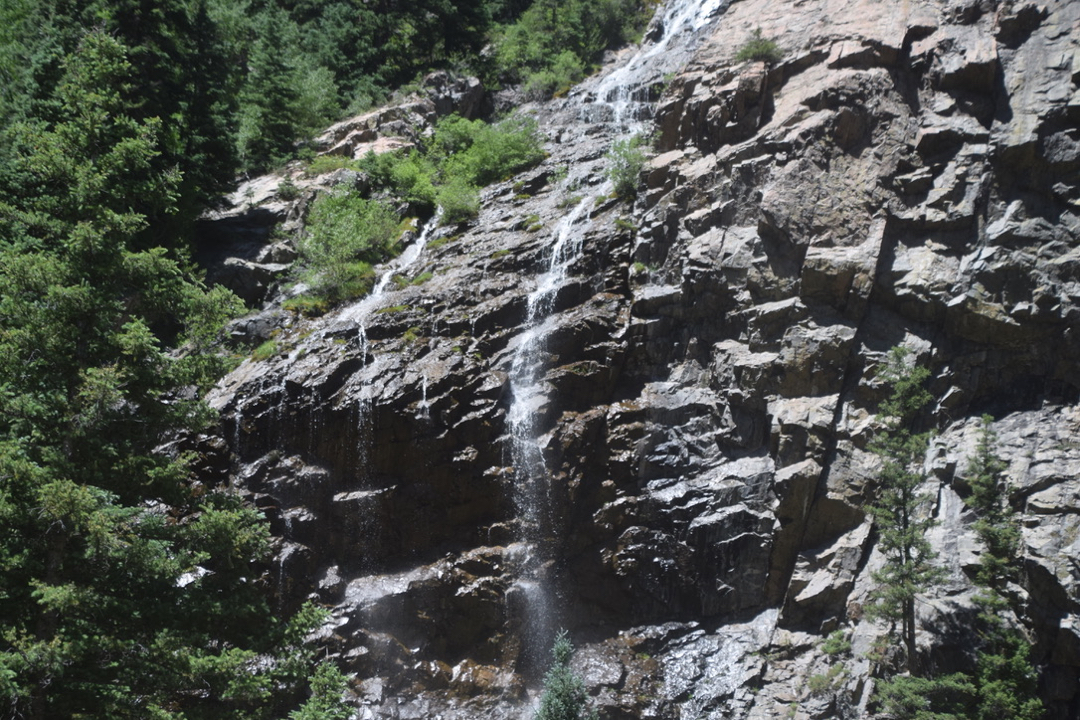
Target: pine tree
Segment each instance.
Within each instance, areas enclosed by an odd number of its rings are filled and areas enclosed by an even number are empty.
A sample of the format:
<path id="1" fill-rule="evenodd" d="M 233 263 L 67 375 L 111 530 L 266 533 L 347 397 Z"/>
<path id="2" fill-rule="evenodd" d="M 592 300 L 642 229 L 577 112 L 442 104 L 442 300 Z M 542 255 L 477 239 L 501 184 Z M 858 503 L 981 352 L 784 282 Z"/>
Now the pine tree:
<path id="1" fill-rule="evenodd" d="M 1009 583 L 1016 581 L 1021 539 L 1019 523 L 1008 499 L 1008 486 L 1005 475 L 1008 465 L 996 452 L 997 438 L 992 428 L 992 417 L 983 416 L 975 453 L 968 462 L 968 474 L 971 493 L 964 501 L 978 515 L 973 527 L 984 547 L 975 581 L 984 590 L 976 598 L 981 629 L 974 681 L 976 689 L 976 706 L 972 717 L 982 720 L 996 720 L 1006 717 L 1018 720 L 1035 720 L 1043 716 L 1043 707 L 1037 693 L 1037 672 L 1031 661 L 1031 646 L 1020 630 L 1006 622 L 1002 613 L 1009 608 L 1005 593 Z"/>
<path id="2" fill-rule="evenodd" d="M 582 679 L 573 673 L 569 666 L 573 651 L 573 647 L 565 630 L 562 630 L 556 637 L 552 648 L 553 662 L 544 678 L 544 690 L 535 720 L 594 720 L 598 717 L 596 711 L 589 709 L 587 693 Z"/>
<path id="3" fill-rule="evenodd" d="M 878 533 L 878 545 L 884 557 L 883 567 L 872 574 L 877 586 L 867 609 L 872 615 L 900 624 L 899 638 L 905 649 L 905 663 L 908 674 L 917 675 L 919 670 L 916 643 L 916 598 L 941 577 L 942 571 L 932 564 L 936 555 L 926 535 L 935 522 L 925 511 L 928 497 L 920 489 L 925 479 L 923 468 L 930 433 L 919 430 L 921 411 L 932 398 L 924 385 L 930 374 L 925 367 L 908 365 L 906 348 L 896 346 L 890 353 L 880 375 L 890 390 L 890 396 L 879 408 L 884 426 L 872 444 L 872 450 L 883 459 L 875 500 L 868 507 Z"/>
<path id="4" fill-rule="evenodd" d="M 238 132 L 238 139 L 242 161 L 248 169 L 261 170 L 291 155 L 293 145 L 300 135 L 299 89 L 300 74 L 289 53 L 282 49 L 291 46 L 290 32 L 295 30 L 283 11 L 269 11 L 262 16 L 258 29 L 258 39 L 254 45 L 248 65 L 248 72 L 240 97 L 242 107 Z"/>
<path id="5" fill-rule="evenodd" d="M 135 75 L 124 46 L 107 32 L 90 32 L 63 65 L 57 123 L 14 126 L 16 171 L 30 183 L 23 193 L 0 195 L 0 692 L 12 717 L 219 718 L 269 715 L 307 672 L 303 636 L 320 617 L 308 611 L 286 626 L 272 620 L 259 579 L 271 540 L 264 518 L 233 495 L 203 492 L 188 482 L 187 459 L 159 449 L 167 434 L 200 429 L 211 416 L 197 396 L 221 371 L 224 361 L 208 349 L 222 321 L 240 308 L 235 298 L 223 290 L 208 291 L 188 274 L 181 259 L 162 247 L 146 247 L 147 207 L 168 214 L 175 198 L 178 176 L 157 166 L 162 124 L 155 118 L 136 119 L 129 93 Z"/>

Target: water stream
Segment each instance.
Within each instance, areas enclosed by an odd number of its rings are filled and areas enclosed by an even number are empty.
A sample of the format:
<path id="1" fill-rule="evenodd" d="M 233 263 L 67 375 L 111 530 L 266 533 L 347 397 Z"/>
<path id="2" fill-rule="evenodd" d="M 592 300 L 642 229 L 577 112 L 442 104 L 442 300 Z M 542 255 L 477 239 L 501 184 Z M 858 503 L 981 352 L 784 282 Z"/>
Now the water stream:
<path id="1" fill-rule="evenodd" d="M 439 225 L 443 213 L 440 208 L 433 217 L 426 222 L 421 231 L 396 259 L 388 263 L 369 294 L 349 308 L 340 318 L 344 324 L 355 324 L 362 364 L 367 365 L 369 360 L 370 346 L 366 324 L 371 316 L 384 305 L 386 294 L 395 287 L 392 283 L 394 276 L 406 273 L 418 260 L 432 233 Z M 357 461 L 356 466 L 359 481 L 363 481 L 369 465 L 371 434 L 369 427 L 372 393 L 369 379 L 356 394 Z M 368 372 L 367 377 L 371 377 L 373 373 Z M 376 363 L 377 358 L 371 360 Z"/>
<path id="2" fill-rule="evenodd" d="M 518 542 L 509 554 L 519 573 L 508 597 L 520 618 L 523 652 L 519 668 L 533 676 L 546 665 L 552 640 L 560 622 L 556 570 L 551 566 L 559 531 L 552 495 L 551 470 L 545 465 L 541 421 L 544 417 L 549 389 L 544 379 L 548 359 L 547 342 L 552 312 L 560 290 L 567 286 L 572 266 L 582 256 L 584 236 L 591 222 L 587 215 L 598 199 L 612 191 L 610 181 L 598 185 L 559 222 L 551 236 L 552 244 L 546 269 L 528 297 L 526 313 L 511 365 L 510 376 L 511 399 L 508 415 L 508 432 L 515 473 L 514 498 L 517 512 Z M 603 123 L 614 141 L 641 132 L 651 114 L 648 85 L 677 69 L 681 59 L 665 52 L 674 37 L 701 31 L 729 0 L 672 0 L 659 23 L 662 35 L 643 45 L 625 63 L 598 80 L 590 90 L 587 83 L 572 97 L 581 129 Z"/>
<path id="3" fill-rule="evenodd" d="M 596 199 L 591 196 L 580 201 L 556 227 L 548 269 L 538 280 L 536 289 L 529 295 L 523 333 L 515 351 L 510 372 L 512 399 L 508 415 L 512 454 L 516 470 L 514 498 L 518 515 L 520 544 L 515 550 L 513 559 L 519 574 L 515 588 L 522 600 L 519 604 L 524 621 L 521 628 L 524 649 L 523 666 L 532 673 L 542 667 L 556 629 L 556 606 L 555 589 L 543 563 L 552 553 L 542 549 L 553 545 L 555 532 L 550 478 L 539 442 L 537 423 L 547 396 L 542 378 L 546 357 L 546 326 L 541 322 L 550 315 L 558 290 L 564 286 L 572 263 L 580 256 L 584 231 L 579 222 Z"/>

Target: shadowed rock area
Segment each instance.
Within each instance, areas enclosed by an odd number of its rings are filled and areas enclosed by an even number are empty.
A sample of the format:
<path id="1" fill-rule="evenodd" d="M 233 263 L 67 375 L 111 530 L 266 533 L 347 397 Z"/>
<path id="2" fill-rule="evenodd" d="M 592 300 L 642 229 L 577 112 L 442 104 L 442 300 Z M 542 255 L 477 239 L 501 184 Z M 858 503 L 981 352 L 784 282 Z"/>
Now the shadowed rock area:
<path id="1" fill-rule="evenodd" d="M 551 156 L 534 170 L 486 189 L 476 221 L 433 231 L 405 279 L 372 304 L 344 307 L 316 320 L 290 318 L 268 306 L 259 317 L 279 328 L 277 356 L 243 363 L 211 393 L 222 426 L 197 442 L 205 481 L 240 487 L 267 513 L 281 542 L 272 578 L 283 608 L 312 597 L 333 610 L 322 641 L 352 674 L 360 718 L 528 717 L 547 652 L 529 634 L 531 582 L 548 588 L 555 626 L 567 627 L 579 648 L 575 662 L 604 718 L 852 718 L 865 716 L 873 681 L 866 653 L 886 628 L 861 614 L 880 558 L 866 511 L 881 460 L 867 450 L 884 388 L 874 376 L 890 347 L 904 343 L 931 372 L 933 537 L 949 579 L 919 603 L 920 651 L 936 669 L 971 667 L 954 633 L 972 614 L 972 578 L 980 551 L 963 498 L 980 415 L 991 413 L 1023 526 L 1023 583 L 1010 590 L 1034 644 L 1042 694 L 1055 719 L 1080 715 L 1080 576 L 1075 561 L 1080 530 L 1080 4 L 1074 2 L 743 0 L 697 4 L 699 15 L 673 36 L 654 26 L 644 42 L 667 42 L 653 60 L 627 49 L 565 98 L 521 108 L 541 119 Z M 541 516 L 524 517 L 509 423 L 515 355 L 525 341 L 530 296 L 547 269 L 560 220 L 588 202 L 572 229 L 581 244 L 535 328 L 540 335 L 529 413 L 546 474 L 529 496 L 543 499 Z M 633 204 L 609 196 L 605 152 L 627 129 L 603 81 L 622 66 L 632 115 L 654 130 L 655 149 Z M 854 651 L 844 674 L 825 692 L 811 692 L 808 679 L 831 666 L 819 644 L 835 628 L 849 631 Z M 786 52 L 776 64 L 734 62 L 737 50 L 758 26 Z M 380 126 L 367 120 L 344 125 L 327 141 L 339 155 L 347 138 L 379 143 Z M 467 83 L 455 91 L 479 108 L 477 90 Z M 294 256 L 252 251 L 267 266 Z"/>

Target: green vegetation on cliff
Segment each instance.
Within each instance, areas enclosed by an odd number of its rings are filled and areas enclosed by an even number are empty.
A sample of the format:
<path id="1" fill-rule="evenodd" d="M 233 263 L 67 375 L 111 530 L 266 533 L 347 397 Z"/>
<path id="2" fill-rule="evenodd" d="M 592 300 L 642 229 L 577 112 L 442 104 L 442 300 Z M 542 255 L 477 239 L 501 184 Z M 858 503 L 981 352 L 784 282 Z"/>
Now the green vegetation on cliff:
<path id="1" fill-rule="evenodd" d="M 604 51 L 638 40 L 656 5 L 653 0 L 537 0 L 516 22 L 499 27 L 495 34 L 495 73 L 507 81 L 522 83 L 526 94 L 532 99 L 543 99 L 565 91 L 591 71 L 601 59 Z"/>
<path id="2" fill-rule="evenodd" d="M 243 309 L 230 292 L 205 287 L 187 256 L 192 223 L 204 207 L 234 184 L 237 168 L 264 168 L 295 152 L 295 143 L 351 104 L 363 105 L 423 71 L 476 55 L 496 21 L 513 21 L 525 8 L 508 3 L 306 4 L 220 0 L 95 0 L 85 3 L 18 1 L 0 6 L 0 450 L 0 686 L 6 713 L 16 717 L 215 718 L 339 717 L 343 675 L 326 665 L 312 677 L 312 698 L 299 708 L 314 663 L 304 639 L 322 616 L 309 608 L 290 618 L 271 613 L 266 578 L 271 542 L 265 517 L 234 495 L 194 479 L 191 457 L 170 442 L 203 430 L 215 418 L 199 397 L 228 366 L 218 346 L 221 325 Z M 476 214 L 476 188 L 540 158 L 535 125 L 513 119 L 498 127 L 456 119 L 443 127 L 428 156 L 418 158 L 409 194 L 445 205 L 452 220 Z M 375 199 L 329 196 L 314 204 L 310 231 L 299 248 L 315 282 L 332 288 L 327 294 L 356 292 L 367 264 L 383 258 L 400 230 L 398 217 Z M 407 185 L 408 163 L 396 157 L 395 184 Z"/>
<path id="3" fill-rule="evenodd" d="M 589 708 L 588 697 L 583 680 L 571 670 L 570 663 L 573 653 L 573 646 L 565 630 L 556 636 L 552 649 L 552 663 L 544 678 L 544 690 L 534 720 L 597 720 L 598 716 L 595 710 Z"/>
<path id="4" fill-rule="evenodd" d="M 1043 715 L 1043 706 L 1037 695 L 1037 673 L 1030 659 L 1031 647 L 1021 631 L 1007 620 L 1009 605 L 1004 591 L 1014 578 L 1020 543 L 1019 527 L 1008 501 L 1004 472 L 1008 465 L 997 455 L 989 418 L 983 418 L 976 450 L 968 465 L 970 493 L 965 502 L 978 515 L 973 527 L 984 548 L 974 580 L 983 591 L 974 598 L 979 617 L 970 639 L 974 654 L 974 669 L 940 674 L 920 663 L 916 645 L 917 620 L 916 600 L 943 580 L 945 570 L 938 565 L 927 532 L 935 524 L 923 486 L 927 478 L 924 468 L 930 433 L 920 428 L 922 410 L 933 398 L 924 387 L 930 375 L 927 368 L 909 363 L 907 350 L 898 346 L 891 351 L 880 375 L 890 393 L 879 409 L 885 424 L 872 446 L 883 462 L 875 499 L 869 507 L 878 532 L 878 546 L 884 557 L 883 567 L 872 575 L 877 585 L 868 612 L 892 623 L 891 636 L 905 647 L 903 673 L 887 666 L 874 695 L 888 716 L 897 720 L 991 720 L 1004 717 L 1035 720 Z"/>
<path id="5" fill-rule="evenodd" d="M 921 487 L 926 478 L 923 467 L 930 434 L 919 429 L 922 411 L 932 398 L 924 385 L 930 374 L 926 368 L 908 363 L 908 350 L 897 346 L 890 353 L 880 375 L 890 393 L 879 409 L 885 426 L 875 439 L 871 449 L 883 459 L 875 500 L 868 507 L 878 533 L 878 546 L 885 558 L 883 567 L 874 573 L 873 577 L 878 586 L 867 609 L 874 615 L 895 624 L 899 622 L 898 638 L 905 649 L 905 667 L 914 676 L 919 671 L 916 647 L 916 599 L 941 577 L 941 570 L 932 563 L 936 555 L 926 534 L 935 522 L 925 509 L 928 499 Z"/>

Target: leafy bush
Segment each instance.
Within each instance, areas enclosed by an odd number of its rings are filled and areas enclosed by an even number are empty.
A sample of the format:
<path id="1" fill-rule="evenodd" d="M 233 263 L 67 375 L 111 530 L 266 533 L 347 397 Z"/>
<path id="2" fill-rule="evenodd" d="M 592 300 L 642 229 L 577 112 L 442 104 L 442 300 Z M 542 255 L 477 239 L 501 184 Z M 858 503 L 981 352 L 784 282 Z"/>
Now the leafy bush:
<path id="1" fill-rule="evenodd" d="M 375 155 L 370 153 L 360 161 L 360 167 L 369 174 L 374 187 L 384 190 L 408 202 L 416 212 L 429 213 L 434 210 L 436 199 L 436 176 L 437 170 L 433 162 L 424 154 L 416 150 L 409 150 Z"/>
<path id="2" fill-rule="evenodd" d="M 340 169 L 346 168 L 355 170 L 360 168 L 360 163 L 347 157 L 338 155 L 320 155 L 313 158 L 304 171 L 307 176 L 313 177 L 331 172 Z"/>
<path id="3" fill-rule="evenodd" d="M 430 211 L 434 209 L 436 198 L 435 179 L 436 169 L 429 159 L 417 151 L 412 151 L 403 156 L 394 156 L 397 160 L 390 168 L 391 185 L 395 191 L 412 205 L 420 209 Z"/>
<path id="4" fill-rule="evenodd" d="M 276 355 L 279 350 L 279 344 L 274 340 L 268 340 L 260 345 L 252 352 L 252 358 L 257 361 L 266 360 Z"/>
<path id="5" fill-rule="evenodd" d="M 334 301 L 363 294 L 368 291 L 373 280 L 371 264 L 389 256 L 391 240 L 396 236 L 398 220 L 393 211 L 380 202 L 363 198 L 356 194 L 338 192 L 321 196 L 312 206 L 305 231 L 297 246 L 306 270 L 305 279 L 317 293 L 325 294 Z"/>
<path id="6" fill-rule="evenodd" d="M 442 160 L 443 175 L 448 177 L 461 176 L 469 182 L 481 186 L 506 178 L 516 172 L 536 164 L 544 158 L 543 141 L 537 122 L 530 117 L 513 116 L 493 125 L 452 116 L 439 123 L 433 141 L 432 154 Z"/>
<path id="7" fill-rule="evenodd" d="M 512 117 L 494 125 L 478 120 L 469 120 L 455 115 L 444 119 L 438 124 L 425 152 L 419 150 L 366 156 L 359 165 L 370 176 L 373 186 L 406 200 L 416 212 L 431 212 L 439 205 L 444 209 L 443 223 L 462 222 L 476 217 L 479 211 L 479 188 L 537 163 L 545 157 L 537 121 L 530 118 Z"/>
<path id="8" fill-rule="evenodd" d="M 614 142 L 606 157 L 608 161 L 607 175 L 613 183 L 615 195 L 622 199 L 627 200 L 635 198 L 640 181 L 640 176 L 646 161 L 646 156 L 642 148 L 646 140 L 642 136 L 638 135 Z"/>
<path id="9" fill-rule="evenodd" d="M 282 308 L 287 311 L 301 314 L 311 317 L 322 315 L 329 309 L 329 301 L 326 297 L 302 294 L 285 300 L 282 304 Z"/>
<path id="10" fill-rule="evenodd" d="M 564 51 L 557 55 L 550 65 L 538 71 L 528 74 L 525 78 L 523 84 L 523 90 L 527 98 L 531 100 L 542 100 L 555 96 L 563 95 L 575 84 L 581 81 L 585 75 L 585 68 L 580 59 L 572 51 Z"/>
<path id="11" fill-rule="evenodd" d="M 604 51 L 638 40 L 656 5 L 652 0 L 550 0 L 543 2 L 535 2 L 513 23 L 502 27 L 495 33 L 494 54 L 497 78 L 511 82 L 524 82 L 527 95 L 536 99 L 542 99 L 567 88 L 584 77 L 590 67 L 599 62 Z"/>
<path id="12" fill-rule="evenodd" d="M 443 209 L 442 223 L 447 224 L 452 224 L 466 221 L 474 218 L 478 215 L 480 208 L 480 199 L 478 189 L 463 178 L 453 177 L 450 181 L 438 188 L 436 196 L 437 205 Z"/>
<path id="13" fill-rule="evenodd" d="M 761 29 L 757 27 L 749 40 L 738 50 L 734 59 L 739 63 L 750 61 L 761 61 L 772 64 L 778 62 L 783 56 L 783 52 L 775 41 L 763 37 Z"/>

